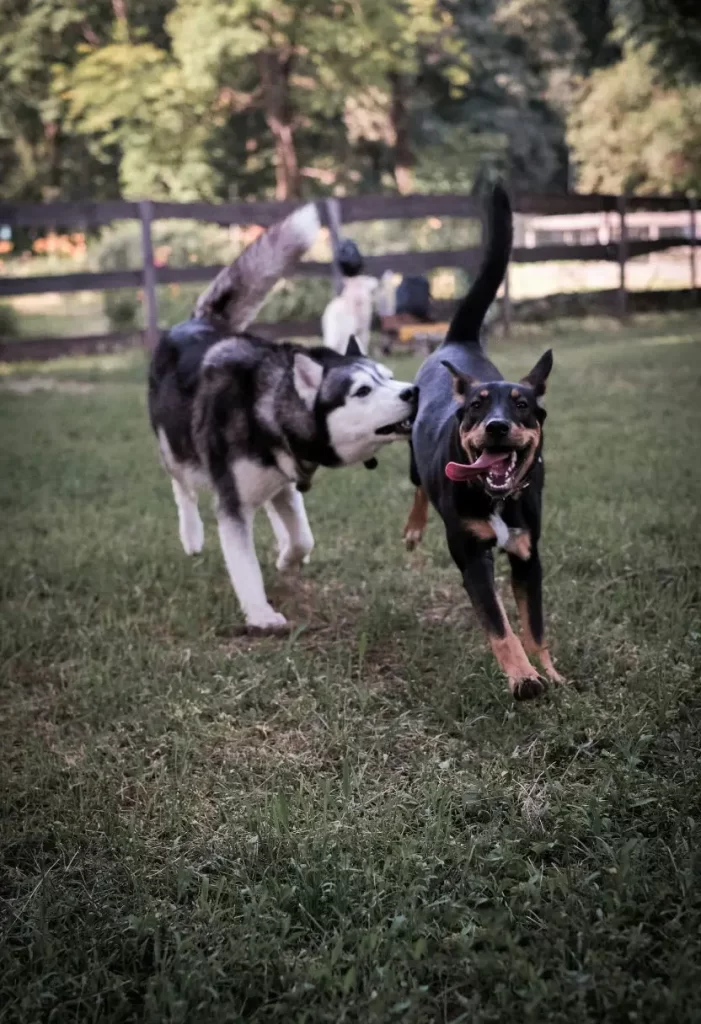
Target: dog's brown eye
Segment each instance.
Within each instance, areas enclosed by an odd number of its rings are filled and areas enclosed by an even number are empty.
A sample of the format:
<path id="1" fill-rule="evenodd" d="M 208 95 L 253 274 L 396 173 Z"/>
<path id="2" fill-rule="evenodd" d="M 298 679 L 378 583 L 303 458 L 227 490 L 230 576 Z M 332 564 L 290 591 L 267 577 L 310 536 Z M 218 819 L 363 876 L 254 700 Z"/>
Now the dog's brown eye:
<path id="1" fill-rule="evenodd" d="M 516 407 L 520 410 L 526 410 L 528 407 L 528 402 L 523 399 L 519 399 L 516 403 Z"/>
<path id="2" fill-rule="evenodd" d="M 472 400 L 470 404 L 470 409 L 476 410 L 480 408 L 482 404 L 482 398 L 477 398 Z"/>
<path id="3" fill-rule="evenodd" d="M 355 397 L 365 397 L 370 394 L 372 390 L 370 386 L 365 385 L 358 389 L 355 394 Z"/>

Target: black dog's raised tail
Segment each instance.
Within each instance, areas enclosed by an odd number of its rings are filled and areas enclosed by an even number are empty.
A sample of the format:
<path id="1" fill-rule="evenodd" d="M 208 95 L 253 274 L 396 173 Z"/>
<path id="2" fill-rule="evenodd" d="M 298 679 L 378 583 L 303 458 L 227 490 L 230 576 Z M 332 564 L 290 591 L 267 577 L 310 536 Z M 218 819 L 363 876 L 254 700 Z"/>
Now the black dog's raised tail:
<path id="1" fill-rule="evenodd" d="M 510 257 L 513 234 L 513 219 L 509 198 L 502 185 L 496 185 L 492 193 L 489 211 L 489 240 L 483 263 L 476 279 L 455 313 L 446 336 L 445 342 L 479 343 L 479 332 L 486 314 L 504 278 Z"/>

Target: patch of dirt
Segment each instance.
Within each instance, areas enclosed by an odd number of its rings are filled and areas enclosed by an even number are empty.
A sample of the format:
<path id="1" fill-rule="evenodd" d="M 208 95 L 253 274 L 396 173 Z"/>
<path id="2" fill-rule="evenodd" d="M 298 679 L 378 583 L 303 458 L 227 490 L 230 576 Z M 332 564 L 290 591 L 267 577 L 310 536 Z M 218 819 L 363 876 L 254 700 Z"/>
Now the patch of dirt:
<path id="1" fill-rule="evenodd" d="M 46 392 L 54 392 L 66 394 L 86 394 L 95 391 L 96 384 L 67 379 L 61 380 L 52 377 L 34 376 L 34 377 L 5 381 L 2 385 L 2 390 L 8 391 L 19 394 L 30 394 L 41 391 Z"/>

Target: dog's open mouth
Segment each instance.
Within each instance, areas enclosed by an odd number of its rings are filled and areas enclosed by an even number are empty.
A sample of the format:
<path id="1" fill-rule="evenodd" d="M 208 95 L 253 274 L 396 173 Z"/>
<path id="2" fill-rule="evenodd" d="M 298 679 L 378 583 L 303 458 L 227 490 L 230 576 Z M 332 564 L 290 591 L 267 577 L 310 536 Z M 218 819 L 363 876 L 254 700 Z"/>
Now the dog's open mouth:
<path id="1" fill-rule="evenodd" d="M 448 478 L 456 482 L 472 481 L 482 478 L 487 488 L 494 493 L 505 493 L 511 491 L 518 480 L 520 468 L 526 456 L 526 451 L 512 449 L 503 451 L 489 451 L 483 450 L 475 461 L 469 464 L 450 462 L 446 465 L 445 473 Z"/>
<path id="2" fill-rule="evenodd" d="M 408 417 L 402 420 L 377 429 L 375 433 L 382 436 L 391 435 L 409 435 L 412 429 L 413 421 L 412 417 Z"/>

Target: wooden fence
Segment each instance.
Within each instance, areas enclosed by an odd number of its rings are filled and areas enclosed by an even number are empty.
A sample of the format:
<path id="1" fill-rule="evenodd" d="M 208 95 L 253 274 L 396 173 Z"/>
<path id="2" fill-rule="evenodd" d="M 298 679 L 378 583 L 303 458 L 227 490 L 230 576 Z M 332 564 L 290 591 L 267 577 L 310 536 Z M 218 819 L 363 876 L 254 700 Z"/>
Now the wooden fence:
<path id="1" fill-rule="evenodd" d="M 187 267 L 155 266 L 153 251 L 152 223 L 165 218 L 190 219 L 222 225 L 271 225 L 300 205 L 296 202 L 180 203 L 144 201 L 112 201 L 35 204 L 0 204 L 0 224 L 14 228 L 71 229 L 94 230 L 116 220 L 137 219 L 141 224 L 142 268 L 138 270 L 91 272 L 31 277 L 0 277 L 0 298 L 30 294 L 132 288 L 143 289 L 146 317 L 145 344 L 153 347 L 158 335 L 157 285 L 210 281 L 222 266 L 191 265 Z M 618 220 L 617 238 L 607 244 L 552 244 L 514 248 L 512 261 L 528 263 L 565 260 L 610 261 L 619 264 L 618 313 L 623 318 L 627 313 L 626 262 L 633 257 L 681 246 L 690 246 L 690 276 L 692 289 L 696 290 L 696 199 L 683 196 L 541 195 L 519 193 L 512 197 L 515 212 L 528 215 L 553 215 L 614 212 Z M 432 217 L 462 217 L 484 222 L 483 202 L 463 195 L 441 194 L 402 196 L 363 196 L 318 200 L 320 216 L 335 242 L 346 224 L 379 220 L 403 220 Z M 399 253 L 365 258 L 366 270 L 378 276 L 387 269 L 405 274 L 421 274 L 436 268 L 460 268 L 473 275 L 482 256 L 482 247 Z M 92 351 L 125 343 L 124 335 L 106 335 L 101 337 L 29 339 L 0 345 L 0 360 L 17 360 L 76 351 Z M 655 239 L 630 239 L 625 218 L 630 211 L 687 211 L 689 232 Z M 319 336 L 319 319 L 259 325 L 270 336 Z M 333 277 L 337 291 L 341 278 L 336 264 L 305 261 L 298 266 L 295 276 Z M 511 318 L 508 283 L 504 295 L 504 317 L 507 328 Z"/>

